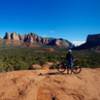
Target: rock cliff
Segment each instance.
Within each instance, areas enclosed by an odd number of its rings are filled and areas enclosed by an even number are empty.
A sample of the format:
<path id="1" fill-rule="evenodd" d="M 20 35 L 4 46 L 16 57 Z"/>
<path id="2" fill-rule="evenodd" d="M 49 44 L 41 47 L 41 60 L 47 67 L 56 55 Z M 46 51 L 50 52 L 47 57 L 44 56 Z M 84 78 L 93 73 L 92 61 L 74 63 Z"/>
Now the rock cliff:
<path id="1" fill-rule="evenodd" d="M 87 38 L 86 42 L 83 44 L 79 46 L 74 48 L 75 49 L 89 49 L 93 48 L 97 49 L 95 48 L 100 47 L 100 34 L 95 34 L 91 35 L 88 35 Z"/>
<path id="2" fill-rule="evenodd" d="M 4 39 L 11 40 L 11 38 L 10 33 L 6 32 L 4 38 Z"/>
<path id="3" fill-rule="evenodd" d="M 96 45 L 100 45 L 100 34 L 95 34 L 97 35 L 88 35 L 87 39 L 87 43 L 95 44 Z"/>
<path id="4" fill-rule="evenodd" d="M 10 33 L 6 32 L 5 36 L 4 37 L 5 40 L 11 40 L 21 42 L 27 42 L 31 44 L 37 43 L 41 45 L 46 45 L 55 46 L 68 48 L 72 46 L 72 43 L 68 41 L 63 39 L 59 39 L 53 38 L 54 39 L 49 38 L 45 38 L 37 35 L 38 34 L 30 33 L 23 35 L 17 34 L 16 32 Z"/>

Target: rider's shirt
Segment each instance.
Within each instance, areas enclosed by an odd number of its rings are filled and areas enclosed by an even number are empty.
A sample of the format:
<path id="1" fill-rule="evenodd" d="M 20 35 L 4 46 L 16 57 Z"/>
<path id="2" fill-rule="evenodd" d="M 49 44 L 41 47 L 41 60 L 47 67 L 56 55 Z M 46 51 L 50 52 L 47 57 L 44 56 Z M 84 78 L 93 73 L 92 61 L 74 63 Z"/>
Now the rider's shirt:
<path id="1" fill-rule="evenodd" d="M 72 67 L 73 65 L 73 55 L 70 53 L 69 52 L 66 56 L 66 59 L 69 66 Z"/>

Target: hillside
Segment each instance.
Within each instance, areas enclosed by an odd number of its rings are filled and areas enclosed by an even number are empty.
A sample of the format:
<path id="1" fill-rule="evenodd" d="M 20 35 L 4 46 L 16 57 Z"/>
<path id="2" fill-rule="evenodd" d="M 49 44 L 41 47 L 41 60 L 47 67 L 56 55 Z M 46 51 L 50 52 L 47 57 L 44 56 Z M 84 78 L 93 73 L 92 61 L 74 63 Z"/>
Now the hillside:
<path id="1" fill-rule="evenodd" d="M 52 62 L 54 63 L 54 67 L 52 68 L 55 68 L 55 63 L 59 61 L 60 62 L 64 61 L 65 60 L 66 54 L 67 53 L 66 49 L 59 48 L 53 47 L 44 47 L 32 48 L 16 47 L 2 47 L 4 48 L 0 48 L 0 72 L 8 71 L 17 70 L 29 69 L 30 66 L 34 64 L 42 65 L 46 63 L 47 62 Z M 73 55 L 75 59 L 79 59 L 78 60 L 76 63 L 76 65 L 82 66 L 84 67 L 95 68 L 100 67 L 100 53 L 96 51 L 96 52 L 88 50 L 82 50 L 78 51 L 73 51 Z"/>
<path id="2" fill-rule="evenodd" d="M 100 68 L 96 69 L 90 69 L 86 68 L 88 69 L 82 69 L 82 71 L 80 74 L 74 75 L 76 74 L 68 75 L 64 74 L 60 74 L 55 70 L 51 70 L 49 71 L 45 70 L 27 71 L 17 71 L 4 73 L 0 73 L 0 100 L 100 100 Z M 39 73 L 42 73 L 42 75 L 39 75 Z"/>
<path id="3" fill-rule="evenodd" d="M 100 50 L 97 48 L 100 48 L 100 34 L 94 34 L 92 35 L 88 35 L 85 43 L 79 46 L 74 48 L 74 49 L 79 50 L 86 49 L 90 49 L 97 50 L 95 49 Z"/>

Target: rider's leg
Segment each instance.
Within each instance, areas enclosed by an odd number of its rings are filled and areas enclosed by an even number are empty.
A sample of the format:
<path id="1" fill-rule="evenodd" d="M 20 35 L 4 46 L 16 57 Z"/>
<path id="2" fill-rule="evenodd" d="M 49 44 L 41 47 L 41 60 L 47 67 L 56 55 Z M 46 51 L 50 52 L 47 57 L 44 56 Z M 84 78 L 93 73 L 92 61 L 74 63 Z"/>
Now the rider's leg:
<path id="1" fill-rule="evenodd" d="M 67 71 L 67 73 L 68 75 L 71 67 L 71 64 L 69 60 L 68 62 Z"/>
<path id="2" fill-rule="evenodd" d="M 71 73 L 72 75 L 74 64 L 72 60 L 71 63 L 71 68 L 70 66 Z"/>

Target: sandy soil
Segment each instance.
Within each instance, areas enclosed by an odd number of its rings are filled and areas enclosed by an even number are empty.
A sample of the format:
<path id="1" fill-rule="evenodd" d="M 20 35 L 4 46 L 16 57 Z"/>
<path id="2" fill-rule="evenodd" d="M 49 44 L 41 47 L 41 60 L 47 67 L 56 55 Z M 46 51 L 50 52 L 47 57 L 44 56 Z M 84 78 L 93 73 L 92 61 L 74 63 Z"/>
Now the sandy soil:
<path id="1" fill-rule="evenodd" d="M 46 70 L 28 71 L 17 71 L 4 73 L 0 73 L 0 100 L 100 100 L 100 70 L 99 68 L 97 69 L 82 69 L 82 72 L 79 74 L 71 74 L 73 75 L 61 74 L 59 73 L 55 70 L 49 70 L 51 71 Z"/>

